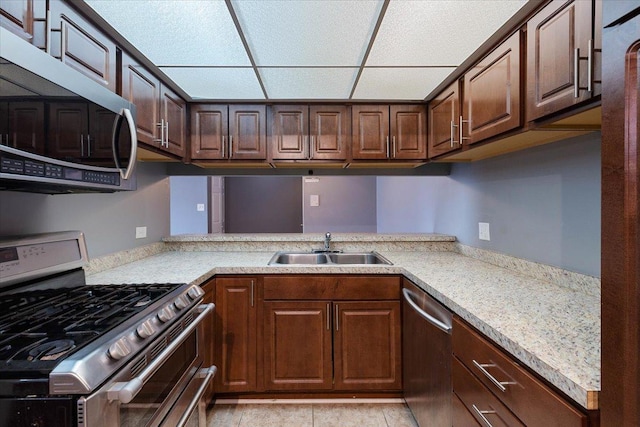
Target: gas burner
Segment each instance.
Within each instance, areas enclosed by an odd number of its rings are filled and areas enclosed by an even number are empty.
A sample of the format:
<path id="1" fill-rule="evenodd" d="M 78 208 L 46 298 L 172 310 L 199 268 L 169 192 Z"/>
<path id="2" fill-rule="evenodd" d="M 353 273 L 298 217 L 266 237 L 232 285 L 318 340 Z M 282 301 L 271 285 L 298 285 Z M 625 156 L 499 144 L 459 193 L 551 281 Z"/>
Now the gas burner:
<path id="1" fill-rule="evenodd" d="M 60 339 L 58 340 L 50 341 L 39 344 L 28 352 L 29 356 L 26 360 L 55 360 L 76 347 L 75 342 L 70 339 Z"/>

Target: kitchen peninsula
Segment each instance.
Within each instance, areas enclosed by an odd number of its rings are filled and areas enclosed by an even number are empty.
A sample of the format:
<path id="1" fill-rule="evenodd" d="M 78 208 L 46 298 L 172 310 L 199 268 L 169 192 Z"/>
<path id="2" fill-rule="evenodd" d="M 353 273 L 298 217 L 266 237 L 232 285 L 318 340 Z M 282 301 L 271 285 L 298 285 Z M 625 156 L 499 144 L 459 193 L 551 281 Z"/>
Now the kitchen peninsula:
<path id="1" fill-rule="evenodd" d="M 309 251 L 321 246 L 322 234 L 307 234 L 223 235 L 188 235 L 165 238 L 162 242 L 138 249 L 136 253 L 128 252 L 127 257 L 139 260 L 121 265 L 120 257 L 116 254 L 91 261 L 87 269 L 89 284 L 111 283 L 132 284 L 154 282 L 183 282 L 200 285 L 219 275 L 250 275 L 254 276 L 281 275 L 400 275 L 413 282 L 516 359 L 521 364 L 586 410 L 598 410 L 598 395 L 600 387 L 600 292 L 599 279 L 458 244 L 454 237 L 434 234 L 335 234 L 332 243 L 338 251 L 377 251 L 394 264 L 388 265 L 317 266 L 313 265 L 271 266 L 267 265 L 274 252 L 281 250 Z"/>

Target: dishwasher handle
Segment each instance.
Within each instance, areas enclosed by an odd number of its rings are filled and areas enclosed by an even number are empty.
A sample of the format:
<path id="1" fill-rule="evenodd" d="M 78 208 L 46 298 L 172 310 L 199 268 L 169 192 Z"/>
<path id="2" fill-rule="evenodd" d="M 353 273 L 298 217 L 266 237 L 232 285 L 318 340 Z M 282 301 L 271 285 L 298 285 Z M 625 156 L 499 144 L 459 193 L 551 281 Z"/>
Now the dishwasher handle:
<path id="1" fill-rule="evenodd" d="M 430 323 L 438 328 L 447 334 L 451 334 L 452 326 L 445 323 L 437 319 L 431 315 L 420 308 L 412 298 L 411 290 L 403 287 L 402 292 L 405 299 L 408 303 L 419 315 Z"/>

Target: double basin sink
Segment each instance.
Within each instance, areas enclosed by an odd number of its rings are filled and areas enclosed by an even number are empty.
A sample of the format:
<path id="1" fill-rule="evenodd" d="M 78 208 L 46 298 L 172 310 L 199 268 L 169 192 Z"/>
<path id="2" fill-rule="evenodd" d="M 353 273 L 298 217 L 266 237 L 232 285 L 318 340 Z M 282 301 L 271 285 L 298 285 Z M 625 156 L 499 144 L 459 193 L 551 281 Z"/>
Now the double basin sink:
<path id="1" fill-rule="evenodd" d="M 392 265 L 392 263 L 381 255 L 376 252 L 276 252 L 267 265 L 340 265 L 363 264 L 371 264 Z"/>

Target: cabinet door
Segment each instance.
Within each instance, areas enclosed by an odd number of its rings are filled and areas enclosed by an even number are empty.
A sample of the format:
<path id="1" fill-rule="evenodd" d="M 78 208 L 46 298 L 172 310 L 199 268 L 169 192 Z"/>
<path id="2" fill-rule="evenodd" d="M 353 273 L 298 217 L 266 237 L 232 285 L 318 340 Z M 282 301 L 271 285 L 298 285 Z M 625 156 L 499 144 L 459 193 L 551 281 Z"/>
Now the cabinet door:
<path id="1" fill-rule="evenodd" d="M 438 156 L 460 148 L 458 126 L 460 106 L 459 83 L 456 81 L 441 93 L 429 103 L 428 111 L 429 125 L 429 157 L 433 158 Z"/>
<path id="2" fill-rule="evenodd" d="M 464 404 L 456 394 L 452 392 L 452 427 L 481 427 L 481 424 L 479 424 L 471 413 L 467 409 Z"/>
<path id="3" fill-rule="evenodd" d="M 215 352 L 216 356 L 215 365 L 219 368 L 216 377 L 216 392 L 236 392 L 255 391 L 256 387 L 257 370 L 256 366 L 257 358 L 257 347 L 255 293 L 256 278 L 216 278 L 216 322 L 215 335 L 216 345 Z"/>
<path id="4" fill-rule="evenodd" d="M 3 144 L 37 154 L 45 154 L 45 108 L 43 102 L 17 102 L 13 103 L 4 103 L 7 113 L 5 117 L 3 113 L 3 122 L 5 127 L 0 135 L 1 141 Z"/>
<path id="5" fill-rule="evenodd" d="M 389 158 L 389 105 L 354 105 L 352 109 L 352 156 L 354 160 L 359 159 L 385 159 Z"/>
<path id="6" fill-rule="evenodd" d="M 310 157 L 309 152 L 309 107 L 306 105 L 275 105 L 270 108 L 269 129 L 271 152 L 273 160 L 292 159 L 307 159 Z"/>
<path id="7" fill-rule="evenodd" d="M 147 144 L 155 147 L 159 147 L 160 135 L 160 114 L 159 110 L 160 88 L 160 83 L 157 78 L 127 55 L 123 52 L 122 57 L 122 96 L 136 106 L 136 115 L 137 137 L 139 143 Z"/>
<path id="8" fill-rule="evenodd" d="M 228 158 L 228 105 L 200 105 L 196 104 L 191 106 L 191 155 L 192 159 L 223 159 Z"/>
<path id="9" fill-rule="evenodd" d="M 165 134 L 164 139 L 165 143 L 164 150 L 180 157 L 184 157 L 186 145 L 186 103 L 176 94 L 168 88 L 161 84 L 161 118 L 164 118 L 164 130 Z"/>
<path id="10" fill-rule="evenodd" d="M 310 137 L 311 159 L 324 160 L 346 160 L 350 134 L 348 106 L 333 105 L 327 106 L 314 105 L 310 107 L 309 121 L 310 119 Z"/>
<path id="11" fill-rule="evenodd" d="M 230 158 L 235 159 L 243 159 L 266 160 L 266 107 L 263 105 L 230 105 L 229 108 L 230 146 L 231 144 Z"/>
<path id="12" fill-rule="evenodd" d="M 72 158 L 87 157 L 88 155 L 87 143 L 88 131 L 88 112 L 86 103 L 49 103 L 49 131 L 48 144 L 47 148 L 54 157 L 62 159 L 66 157 Z"/>
<path id="13" fill-rule="evenodd" d="M 116 91 L 116 46 L 113 41 L 84 19 L 66 4 L 58 0 L 51 0 L 50 5 L 50 14 L 52 18 L 52 27 L 50 31 L 51 43 L 51 54 L 66 64 L 98 82 L 114 92 Z"/>
<path id="14" fill-rule="evenodd" d="M 521 126 L 520 113 L 520 32 L 517 32 L 508 39 L 466 73 L 464 77 L 464 104 L 462 114 L 464 121 L 459 123 L 459 134 L 463 144 L 471 144 Z"/>
<path id="15" fill-rule="evenodd" d="M 335 321 L 334 326 L 334 381 L 336 390 L 402 390 L 400 314 L 400 301 L 344 302 L 340 301 L 334 304 Z"/>
<path id="16" fill-rule="evenodd" d="M 587 100 L 593 95 L 590 91 L 580 89 L 588 85 L 587 61 L 589 42 L 592 38 L 592 1 L 572 0 L 554 0 L 527 22 L 527 121 L 534 120 Z M 575 54 L 579 56 L 576 69 Z M 575 88 L 579 89 L 576 97 Z"/>
<path id="17" fill-rule="evenodd" d="M 391 119 L 391 153 L 393 159 L 399 159 L 426 160 L 427 155 L 426 140 L 426 114 L 424 106 L 420 105 L 391 105 L 390 109 Z"/>
<path id="18" fill-rule="evenodd" d="M 330 322 L 331 303 L 322 301 L 264 301 L 264 381 L 266 390 L 328 390 L 332 388 L 332 334 Z"/>

